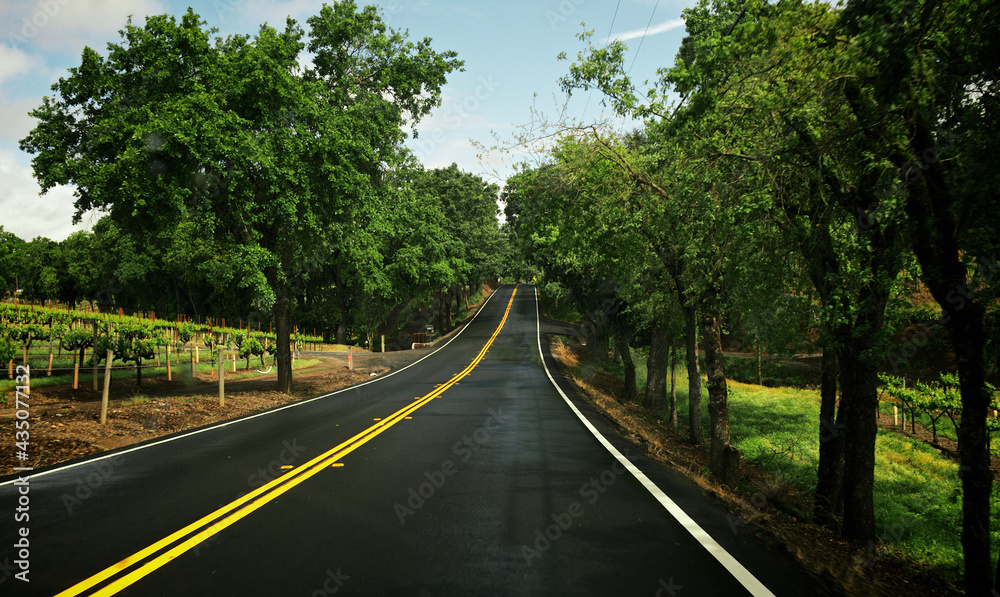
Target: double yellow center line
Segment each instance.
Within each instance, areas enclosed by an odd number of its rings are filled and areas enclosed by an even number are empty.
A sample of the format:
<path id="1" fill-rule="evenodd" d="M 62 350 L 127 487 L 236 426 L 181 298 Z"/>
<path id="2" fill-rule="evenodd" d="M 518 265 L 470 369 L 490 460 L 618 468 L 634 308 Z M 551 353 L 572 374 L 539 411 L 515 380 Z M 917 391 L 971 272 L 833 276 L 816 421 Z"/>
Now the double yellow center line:
<path id="1" fill-rule="evenodd" d="M 90 594 L 97 596 L 114 595 L 149 574 L 163 566 L 306 480 L 337 463 L 339 459 L 352 452 L 443 393 L 472 371 L 482 360 L 502 329 L 510 312 L 517 289 L 515 287 L 498 327 L 473 360 L 463 370 L 441 385 L 412 403 L 301 466 L 247 494 L 60 593 L 55 597 L 68 597 L 80 595 L 114 577 L 116 579 Z"/>

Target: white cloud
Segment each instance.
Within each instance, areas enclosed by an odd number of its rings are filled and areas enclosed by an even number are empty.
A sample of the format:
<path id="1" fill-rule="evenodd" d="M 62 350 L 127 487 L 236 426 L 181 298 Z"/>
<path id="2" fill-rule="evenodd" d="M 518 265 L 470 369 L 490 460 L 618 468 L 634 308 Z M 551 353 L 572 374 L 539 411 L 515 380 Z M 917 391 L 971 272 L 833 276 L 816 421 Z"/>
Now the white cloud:
<path id="1" fill-rule="evenodd" d="M 72 225 L 74 197 L 72 187 L 59 187 L 52 189 L 44 195 L 40 195 L 40 188 L 32 175 L 30 167 L 18 162 L 16 155 L 8 151 L 0 151 L 0 213 L 4 214 L 2 225 L 5 231 L 13 233 L 22 239 L 30 240 L 40 235 L 59 242 L 76 230 L 89 229 L 93 222 L 91 218 L 86 217 L 80 225 Z"/>
<path id="2" fill-rule="evenodd" d="M 674 18 L 655 25 L 652 25 L 648 28 L 640 28 L 615 34 L 603 40 L 603 44 L 612 41 L 627 41 L 645 36 L 648 37 L 667 32 L 685 26 L 684 20 L 680 18 Z"/>
<path id="3" fill-rule="evenodd" d="M 36 126 L 36 120 L 27 113 L 43 104 L 41 98 L 27 98 L 11 101 L 0 96 L 0 109 L 5 116 L 0 123 L 0 141 L 6 146 L 8 142 L 14 146 Z"/>
<path id="4" fill-rule="evenodd" d="M 59 50 L 69 50 L 75 53 L 80 51 L 85 44 L 103 50 L 107 42 L 118 40 L 117 31 L 123 27 L 130 15 L 134 15 L 134 23 L 141 26 L 145 14 L 159 14 L 167 12 L 158 0 L 39 0 L 35 2 L 10 3 L 4 15 L 5 27 L 2 31 L 3 39 L 12 45 L 44 51 Z"/>
<path id="5" fill-rule="evenodd" d="M 319 13 L 322 3 L 317 0 L 287 0 L 283 1 L 265 0 L 218 0 L 212 3 L 212 8 L 196 7 L 195 11 L 211 26 L 219 26 L 222 35 L 238 32 L 252 35 L 256 33 L 261 25 L 265 23 L 279 31 L 284 29 L 286 20 L 289 16 L 297 21 L 301 27 L 308 28 L 304 20 Z"/>
<path id="6" fill-rule="evenodd" d="M 29 72 L 40 64 L 41 60 L 36 57 L 28 55 L 21 49 L 5 45 L 0 45 L 0 85 L 5 84 L 8 80 L 24 73 Z"/>

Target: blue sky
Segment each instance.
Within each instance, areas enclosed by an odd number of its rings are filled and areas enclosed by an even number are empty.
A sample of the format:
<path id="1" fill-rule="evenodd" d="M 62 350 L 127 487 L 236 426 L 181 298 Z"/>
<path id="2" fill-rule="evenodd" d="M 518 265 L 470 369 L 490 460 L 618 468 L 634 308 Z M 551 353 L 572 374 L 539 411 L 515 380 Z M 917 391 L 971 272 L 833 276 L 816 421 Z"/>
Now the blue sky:
<path id="1" fill-rule="evenodd" d="M 435 50 L 455 50 L 465 62 L 465 71 L 451 76 L 443 94 L 443 105 L 418 126 L 419 138 L 408 143 L 428 169 L 457 163 L 462 169 L 501 184 L 521 155 L 490 152 L 481 157 L 472 139 L 487 147 L 510 141 L 518 129 L 532 120 L 532 107 L 555 121 L 565 100 L 557 79 L 568 72 L 569 62 L 556 60 L 560 51 L 572 58 L 585 46 L 576 36 L 585 28 L 593 30 L 596 41 L 619 36 L 629 45 L 628 61 L 635 60 L 631 76 L 638 81 L 654 78 L 657 67 L 670 66 L 685 30 L 679 14 L 694 0 L 519 0 L 474 3 L 449 0 L 361 0 L 358 4 L 374 3 L 382 8 L 384 20 L 394 29 L 407 30 L 412 38 L 432 37 Z M 57 188 L 42 197 L 30 171 L 30 156 L 20 151 L 17 144 L 35 124 L 26 112 L 38 105 L 51 86 L 68 68 L 78 65 L 84 45 L 102 52 L 131 14 L 134 24 L 142 24 L 146 15 L 167 13 L 181 15 L 189 5 L 222 35 L 255 32 L 262 22 L 281 27 L 288 15 L 302 23 L 323 5 L 319 0 L 0 0 L 0 159 L 0 226 L 27 240 L 41 235 L 59 241 L 76 229 L 89 228 L 99 215 L 90 213 L 79 226 L 72 226 L 73 189 Z M 575 120 L 592 121 L 609 117 L 597 93 L 571 97 L 565 114 Z"/>

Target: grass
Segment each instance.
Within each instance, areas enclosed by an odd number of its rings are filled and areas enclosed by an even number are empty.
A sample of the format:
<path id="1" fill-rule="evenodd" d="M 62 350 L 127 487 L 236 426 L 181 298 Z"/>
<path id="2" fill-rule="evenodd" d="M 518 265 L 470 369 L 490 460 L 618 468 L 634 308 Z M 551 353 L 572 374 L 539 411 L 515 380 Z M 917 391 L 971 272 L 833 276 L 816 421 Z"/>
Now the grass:
<path id="1" fill-rule="evenodd" d="M 142 394 L 134 394 L 126 398 L 122 402 L 122 406 L 128 406 L 140 404 L 144 404 L 151 403 L 153 400 L 149 397 Z"/>
<path id="2" fill-rule="evenodd" d="M 761 373 L 761 380 L 765 386 L 779 386 L 806 387 L 806 382 L 795 367 L 772 360 L 763 360 L 760 365 Z M 727 378 L 750 384 L 756 384 L 758 379 L 758 364 L 756 358 L 725 356 Z"/>
<path id="3" fill-rule="evenodd" d="M 895 554 L 912 566 L 927 569 L 953 582 L 962 577 L 962 551 L 960 540 L 962 491 L 956 463 L 941 455 L 936 449 L 917 439 L 880 429 L 876 439 L 874 498 L 876 529 L 881 548 Z M 820 398 L 818 390 L 798 387 L 766 387 L 728 380 L 732 443 L 748 461 L 810 493 L 815 489 L 819 449 L 818 428 Z M 686 368 L 678 363 L 677 376 L 678 410 L 682 433 L 686 435 L 688 400 Z M 995 521 L 992 532 L 993 562 L 1000 551 L 1000 498 L 992 501 L 991 520 Z M 702 431 L 705 438 L 709 437 L 708 394 L 702 385 Z M 621 360 L 607 364 L 581 363 L 581 367 L 595 366 L 610 374 L 622 376 Z M 637 378 L 642 370 L 640 389 L 644 386 L 645 355 L 636 350 Z M 939 421 L 938 434 L 950 436 L 951 422 Z M 657 414 L 665 421 L 669 414 L 665 411 Z M 802 518 L 809 519 L 810 512 L 801 512 Z M 753 375 L 756 379 L 756 361 L 753 365 Z"/>
<path id="4" fill-rule="evenodd" d="M 880 429 L 876 439 L 874 498 L 876 530 L 882 545 L 916 565 L 932 569 L 944 578 L 961 578 L 962 554 L 959 530 L 961 526 L 961 485 L 956 464 L 922 441 Z M 808 492 L 814 491 L 819 453 L 818 424 L 820 398 L 817 390 L 785 387 L 772 388 L 729 381 L 731 435 L 733 444 L 747 460 L 773 474 L 782 476 Z M 678 407 L 682 420 L 686 419 L 688 404 L 686 381 L 679 376 Z M 1000 551 L 1000 524 L 996 524 L 992 532 L 993 562 Z M 708 436 L 707 392 L 703 387 L 702 410 L 703 433 Z M 1000 521 L 1000 500 L 993 498 L 991 517 L 992 521 Z"/>

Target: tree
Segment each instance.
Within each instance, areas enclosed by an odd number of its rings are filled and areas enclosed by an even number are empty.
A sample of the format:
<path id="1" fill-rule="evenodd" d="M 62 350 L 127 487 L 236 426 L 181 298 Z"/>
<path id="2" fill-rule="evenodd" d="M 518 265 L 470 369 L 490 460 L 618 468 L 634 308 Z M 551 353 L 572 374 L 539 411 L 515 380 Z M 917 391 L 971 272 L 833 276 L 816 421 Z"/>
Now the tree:
<path id="1" fill-rule="evenodd" d="M 79 300 L 89 295 L 94 291 L 95 283 L 95 273 L 93 249 L 93 234 L 86 231 L 75 231 L 60 243 L 60 251 L 62 275 L 59 298 L 74 308 Z"/>
<path id="2" fill-rule="evenodd" d="M 850 106 L 868 130 L 872 147 L 893 166 L 896 185 L 871 203 L 874 220 L 891 205 L 902 203 L 908 216 L 908 240 L 920 263 L 921 277 L 944 312 L 941 318 L 957 358 L 963 414 L 959 434 L 959 457 L 962 470 L 963 504 L 962 540 L 967 593 L 981 595 L 1000 588 L 1000 560 L 995 583 L 991 578 L 989 506 L 993 483 L 989 465 L 987 415 L 991 396 L 986 384 L 985 348 L 987 343 L 984 299 L 973 290 L 995 260 L 1000 222 L 996 209 L 1000 180 L 993 157 L 1000 148 L 1000 94 L 995 83 L 1000 77 L 1000 41 L 996 38 L 1000 17 L 993 3 L 974 0 L 950 3 L 927 1 L 878 3 L 862 0 L 848 4 L 840 20 L 841 31 L 856 40 L 854 59 L 871 65 L 849 89 Z M 894 129 L 893 143 L 881 142 L 886 129 Z"/>
<path id="3" fill-rule="evenodd" d="M 218 40 L 191 9 L 179 21 L 167 15 L 148 18 L 143 28 L 128 24 L 121 32 L 122 44 L 110 44 L 107 58 L 86 47 L 80 64 L 54 86 L 57 98 L 48 98 L 31 114 L 40 121 L 20 146 L 34 155 L 33 170 L 44 192 L 58 184 L 76 184 L 76 219 L 91 208 L 106 211 L 123 230 L 138 235 L 176 229 L 182 222 L 196 220 L 210 232 L 217 252 L 225 255 L 242 275 L 235 284 L 249 293 L 258 307 L 274 310 L 279 391 L 291 392 L 290 312 L 293 289 L 289 283 L 328 261 L 353 234 L 354 224 L 376 196 L 384 171 L 399 159 L 403 122 L 416 123 L 440 102 L 440 90 L 448 73 L 462 65 L 452 52 L 434 53 L 427 38 L 415 44 L 385 26 L 372 6 L 358 12 L 354 2 L 340 2 L 310 19 L 309 47 L 314 65 L 302 72 L 298 59 L 305 46 L 303 30 L 290 18 L 282 32 L 264 25 L 253 39 L 242 34 Z"/>
<path id="4" fill-rule="evenodd" d="M 10 232 L 4 231 L 2 226 L 0 226 L 0 292 L 13 294 L 17 290 L 16 283 L 19 282 L 17 256 L 21 251 L 25 242 L 14 234 Z"/>
<path id="5" fill-rule="evenodd" d="M 452 289 L 466 285 L 471 286 L 488 279 L 494 279 L 502 275 L 505 266 L 499 261 L 504 253 L 497 215 L 498 187 L 474 175 L 460 171 L 455 163 L 448 167 L 431 170 L 418 170 L 413 173 L 412 186 L 419 204 L 434 203 L 440 206 L 442 232 L 455 242 L 452 248 L 455 252 L 448 256 L 450 279 L 442 278 L 438 293 L 440 305 L 439 328 L 443 334 L 453 325 L 450 316 L 452 299 L 459 297 Z"/>

